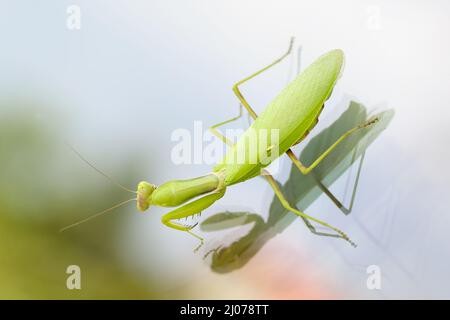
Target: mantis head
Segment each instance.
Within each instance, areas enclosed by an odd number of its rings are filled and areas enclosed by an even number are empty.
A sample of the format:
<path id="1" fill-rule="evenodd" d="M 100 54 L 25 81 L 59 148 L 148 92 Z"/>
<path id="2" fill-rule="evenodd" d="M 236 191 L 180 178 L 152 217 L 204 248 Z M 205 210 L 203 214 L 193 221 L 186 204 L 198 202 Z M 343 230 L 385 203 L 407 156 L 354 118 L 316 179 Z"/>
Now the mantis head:
<path id="1" fill-rule="evenodd" d="M 138 184 L 137 191 L 137 209 L 140 211 L 144 211 L 148 209 L 150 205 L 150 198 L 153 192 L 157 187 L 154 185 L 144 181 L 143 181 Z"/>

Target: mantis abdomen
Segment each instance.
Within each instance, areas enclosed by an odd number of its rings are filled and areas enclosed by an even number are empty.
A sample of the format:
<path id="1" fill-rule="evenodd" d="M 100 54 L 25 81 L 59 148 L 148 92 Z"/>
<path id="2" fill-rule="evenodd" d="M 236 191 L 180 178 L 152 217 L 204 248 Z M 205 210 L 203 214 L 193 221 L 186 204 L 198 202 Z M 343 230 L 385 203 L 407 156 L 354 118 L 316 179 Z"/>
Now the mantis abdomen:
<path id="1" fill-rule="evenodd" d="M 307 68 L 278 95 L 255 120 L 238 141 L 225 156 L 223 162 L 214 168 L 215 172 L 224 170 L 226 175 L 225 184 L 230 185 L 244 181 L 259 175 L 261 170 L 269 164 L 268 158 L 272 161 L 284 153 L 306 135 L 310 128 L 314 126 L 322 109 L 323 104 L 328 98 L 340 73 L 343 62 L 343 52 L 339 50 L 333 50 L 322 56 Z M 274 129 L 278 131 L 276 139 L 271 133 Z M 258 149 L 254 156 L 252 147 Z"/>

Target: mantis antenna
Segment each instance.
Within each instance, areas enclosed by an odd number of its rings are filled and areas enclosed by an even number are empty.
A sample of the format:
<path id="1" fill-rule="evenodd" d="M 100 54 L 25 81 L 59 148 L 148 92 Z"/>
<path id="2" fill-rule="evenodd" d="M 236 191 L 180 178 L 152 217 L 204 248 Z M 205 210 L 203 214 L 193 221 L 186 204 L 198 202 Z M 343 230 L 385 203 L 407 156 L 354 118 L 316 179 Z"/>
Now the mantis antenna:
<path id="1" fill-rule="evenodd" d="M 95 218 L 104 214 L 119 207 L 137 199 L 134 198 L 132 199 L 130 199 L 117 204 L 109 208 L 99 212 L 89 217 L 74 223 L 63 228 L 58 231 L 61 232 L 62 232 L 68 229 L 76 226 Z"/>
<path id="2" fill-rule="evenodd" d="M 138 192 L 129 189 L 125 187 L 103 172 L 97 168 L 87 160 L 72 146 L 66 142 L 65 144 L 83 161 L 93 169 L 100 174 L 110 181 L 112 183 L 121 189 L 126 190 L 124 191 L 130 192 L 135 194 Z"/>
<path id="3" fill-rule="evenodd" d="M 84 162 L 97 172 L 103 176 L 116 186 L 121 189 L 131 193 L 137 194 L 137 192 L 129 189 L 124 186 L 113 179 L 108 175 L 97 168 L 86 159 L 72 146 L 69 143 L 65 142 L 66 146 L 68 147 Z M 136 201 L 136 198 L 132 198 L 117 204 L 109 208 L 99 212 L 89 217 L 74 223 L 63 228 L 58 231 L 62 232 L 68 229 L 76 226 L 95 218 L 113 210 L 122 206 L 132 201 Z"/>

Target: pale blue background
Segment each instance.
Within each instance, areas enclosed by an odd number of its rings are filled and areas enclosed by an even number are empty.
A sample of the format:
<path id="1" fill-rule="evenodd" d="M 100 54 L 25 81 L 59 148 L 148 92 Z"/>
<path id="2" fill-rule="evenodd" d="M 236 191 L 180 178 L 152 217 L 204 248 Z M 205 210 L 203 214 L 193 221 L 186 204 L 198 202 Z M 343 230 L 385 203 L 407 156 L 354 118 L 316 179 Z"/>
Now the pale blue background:
<path id="1" fill-rule="evenodd" d="M 446 1 L 109 1 L 3 1 L 0 5 L 0 87 L 2 100 L 17 97 L 55 106 L 57 115 L 65 118 L 65 137 L 104 170 L 120 164 L 132 152 L 148 162 L 147 170 L 140 177 L 157 184 L 173 178 L 185 178 L 206 173 L 211 167 L 204 165 L 174 165 L 170 158 L 172 131 L 178 128 L 192 129 L 195 119 L 209 125 L 231 117 L 237 113 L 236 99 L 231 90 L 233 83 L 270 62 L 285 50 L 292 34 L 302 46 L 302 65 L 308 64 L 316 57 L 332 48 L 342 48 L 346 54 L 346 67 L 343 75 L 322 117 L 317 130 L 332 122 L 345 108 L 346 101 L 353 98 L 365 104 L 371 111 L 394 107 L 396 115 L 391 125 L 368 150 L 353 214 L 344 218 L 326 198 L 321 198 L 307 211 L 345 229 L 360 244 L 356 251 L 343 242 L 311 236 L 301 223 L 294 224 L 259 253 L 269 259 L 271 252 L 284 252 L 277 259 L 280 268 L 300 272 L 303 267 L 291 256 L 302 255 L 325 291 L 330 290 L 345 298 L 450 298 L 449 202 L 448 191 L 450 153 L 447 148 L 449 132 L 450 30 L 450 3 Z M 126 267 L 160 274 L 161 283 L 158 290 L 170 292 L 175 286 L 171 280 L 179 280 L 177 285 L 190 286 L 194 297 L 225 298 L 262 298 L 257 282 L 269 281 L 272 270 L 261 267 L 266 278 L 249 280 L 245 268 L 230 275 L 215 275 L 192 250 L 196 241 L 159 224 L 160 215 L 167 210 L 153 208 L 146 216 L 130 215 L 129 222 L 117 236 L 118 254 Z M 226 209 L 248 209 L 266 214 L 273 193 L 263 181 L 255 180 L 231 189 L 210 213 Z M 246 86 L 243 90 L 258 111 L 286 84 L 293 60 L 289 60 Z M 371 291 L 366 288 L 366 267 L 372 264 L 380 265 L 383 274 L 382 291 Z M 69 31 L 66 27 L 66 7 L 74 2 L 80 6 L 82 14 L 81 31 Z M 55 113 L 31 115 L 43 123 L 55 121 Z M 338 194 L 343 194 L 348 177 L 343 177 L 332 189 Z M 66 160 L 69 166 L 83 166 L 69 151 Z M 124 181 L 132 186 L 139 181 Z"/>

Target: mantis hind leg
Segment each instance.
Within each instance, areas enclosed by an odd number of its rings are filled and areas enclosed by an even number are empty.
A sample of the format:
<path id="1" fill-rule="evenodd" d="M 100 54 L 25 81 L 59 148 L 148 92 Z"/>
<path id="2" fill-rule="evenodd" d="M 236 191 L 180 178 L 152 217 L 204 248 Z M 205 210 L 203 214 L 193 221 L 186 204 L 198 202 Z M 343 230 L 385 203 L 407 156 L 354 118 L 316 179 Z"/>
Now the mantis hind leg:
<path id="1" fill-rule="evenodd" d="M 278 184 L 273 177 L 267 172 L 264 176 L 268 181 L 275 193 L 281 203 L 285 209 L 294 213 L 301 217 L 311 232 L 315 234 L 323 236 L 327 236 L 341 238 L 349 242 L 352 246 L 356 247 L 356 244 L 350 240 L 350 239 L 344 232 L 337 228 L 332 226 L 325 222 L 308 215 L 295 208 L 291 206 L 286 198 L 283 194 Z M 311 221 L 315 222 L 336 232 L 334 233 L 328 233 L 318 232 L 315 228 L 310 222 Z"/>
<path id="2" fill-rule="evenodd" d="M 374 124 L 378 121 L 378 118 L 372 118 L 361 124 L 349 130 L 345 133 L 325 151 L 308 167 L 302 164 L 300 161 L 291 150 L 287 151 L 288 155 L 291 159 L 294 164 L 302 173 L 306 175 L 318 165 L 319 165 L 324 158 L 329 154 L 343 141 L 354 133 L 361 129 L 366 128 Z"/>
<path id="3" fill-rule="evenodd" d="M 328 188 L 320 181 L 314 173 L 315 172 L 311 173 L 311 174 L 316 183 L 319 187 L 341 211 L 346 215 L 348 215 L 352 210 L 355 198 L 361 171 L 363 160 L 364 160 L 365 152 L 363 152 L 360 159 L 355 179 L 355 181 L 353 184 L 353 188 L 349 206 L 348 208 L 344 206 Z"/>
<path id="4" fill-rule="evenodd" d="M 370 119 L 356 127 L 349 130 L 345 133 L 313 162 L 309 167 L 306 167 L 290 149 L 286 152 L 289 157 L 293 163 L 299 170 L 304 175 L 308 174 L 316 167 L 320 164 L 323 159 L 329 154 L 343 141 L 354 133 L 361 129 L 366 128 L 372 125 L 378 121 L 378 117 L 373 119 Z M 312 173 L 312 176 L 318 186 L 345 215 L 349 214 L 351 212 L 356 194 L 356 191 L 359 180 L 361 170 L 364 157 L 364 153 L 363 153 L 358 167 L 351 198 L 350 205 L 347 209 L 328 188 Z"/>
<path id="5" fill-rule="evenodd" d="M 205 209 L 211 206 L 215 202 L 221 198 L 222 198 L 225 193 L 225 187 L 221 190 L 205 196 L 199 199 L 186 204 L 162 216 L 161 220 L 163 224 L 169 227 L 177 230 L 184 231 L 195 237 L 200 240 L 200 244 L 194 249 L 194 253 L 203 245 L 204 239 L 191 231 L 197 224 L 191 225 L 184 225 L 179 222 L 174 222 L 174 220 L 185 218 L 199 214 Z"/>

